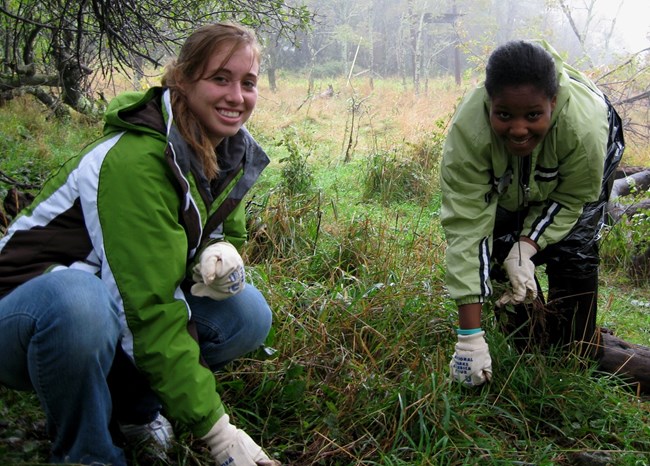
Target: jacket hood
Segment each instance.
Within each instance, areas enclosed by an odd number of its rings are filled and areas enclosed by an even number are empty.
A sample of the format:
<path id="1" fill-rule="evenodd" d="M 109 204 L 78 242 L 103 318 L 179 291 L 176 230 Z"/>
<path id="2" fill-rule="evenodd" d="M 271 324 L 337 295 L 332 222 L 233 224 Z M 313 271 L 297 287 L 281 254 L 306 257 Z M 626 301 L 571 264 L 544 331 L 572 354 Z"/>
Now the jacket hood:
<path id="1" fill-rule="evenodd" d="M 105 124 L 104 131 L 104 135 L 118 131 L 128 131 L 162 135 L 166 134 L 165 122 L 168 118 L 167 113 L 161 106 L 161 97 L 164 89 L 160 87 L 153 87 L 144 92 L 125 92 L 112 99 L 104 115 Z M 161 114 L 164 116 L 161 120 Z"/>
<path id="2" fill-rule="evenodd" d="M 531 40 L 531 42 L 536 43 L 546 50 L 552 57 L 554 61 L 558 78 L 558 94 L 555 108 L 552 115 L 551 124 L 555 123 L 559 115 L 570 99 L 570 95 L 574 93 L 569 90 L 569 87 L 577 85 L 582 86 L 592 92 L 604 99 L 603 93 L 586 75 L 567 63 L 555 49 L 546 40 Z"/>

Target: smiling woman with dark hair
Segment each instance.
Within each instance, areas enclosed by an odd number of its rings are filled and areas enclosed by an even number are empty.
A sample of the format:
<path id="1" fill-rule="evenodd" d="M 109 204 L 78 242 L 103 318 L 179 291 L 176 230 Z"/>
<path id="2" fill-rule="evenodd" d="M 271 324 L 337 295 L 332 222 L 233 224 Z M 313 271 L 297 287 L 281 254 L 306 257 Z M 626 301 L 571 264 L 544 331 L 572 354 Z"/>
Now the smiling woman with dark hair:
<path id="1" fill-rule="evenodd" d="M 595 331 L 598 284 L 598 238 L 615 168 L 621 158 L 624 146 L 620 119 L 601 91 L 584 74 L 568 66 L 546 42 L 511 41 L 497 48 L 488 59 L 485 83 L 470 93 L 460 105 L 453 119 L 445 145 L 441 169 L 442 203 L 441 219 L 447 242 L 447 286 L 459 310 L 458 342 L 450 366 L 453 377 L 467 385 L 480 385 L 492 376 L 492 361 L 481 325 L 483 304 L 493 295 L 492 280 L 509 282 L 508 288 L 496 302 L 497 312 L 513 306 L 515 312 L 504 312 L 506 327 L 520 349 L 532 344 L 545 348 L 577 342 L 590 343 Z M 536 266 L 545 264 L 549 287 L 546 306 L 535 274 Z M 539 315 L 533 320 L 533 309 L 547 309 L 539 326 Z"/>

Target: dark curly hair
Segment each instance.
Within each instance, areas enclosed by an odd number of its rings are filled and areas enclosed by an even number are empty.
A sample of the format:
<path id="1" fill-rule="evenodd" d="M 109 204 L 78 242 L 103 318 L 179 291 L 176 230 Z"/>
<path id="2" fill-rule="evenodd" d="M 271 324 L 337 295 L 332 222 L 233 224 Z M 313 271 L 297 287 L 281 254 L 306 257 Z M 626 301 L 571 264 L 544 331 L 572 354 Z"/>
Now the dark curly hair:
<path id="1" fill-rule="evenodd" d="M 549 99 L 557 95 L 558 83 L 553 57 L 545 50 L 540 45 L 522 40 L 506 42 L 493 51 L 488 60 L 486 71 L 485 87 L 490 98 L 498 94 L 506 87 L 524 85 L 532 85 L 543 91 Z"/>

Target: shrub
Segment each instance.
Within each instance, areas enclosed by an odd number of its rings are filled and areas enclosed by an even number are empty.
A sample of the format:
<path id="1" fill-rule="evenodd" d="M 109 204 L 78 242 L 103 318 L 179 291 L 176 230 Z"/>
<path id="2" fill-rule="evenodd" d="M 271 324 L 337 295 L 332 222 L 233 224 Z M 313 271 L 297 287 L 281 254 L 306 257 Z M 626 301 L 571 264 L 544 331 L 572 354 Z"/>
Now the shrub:
<path id="1" fill-rule="evenodd" d="M 304 147 L 300 139 L 295 130 L 292 129 L 284 131 L 281 141 L 277 144 L 284 147 L 289 154 L 278 161 L 283 165 L 281 172 L 282 181 L 281 186 L 283 191 L 290 196 L 301 193 L 308 193 L 313 185 L 313 174 L 312 170 L 308 164 L 307 160 L 311 152 L 311 147 Z"/>
<path id="2" fill-rule="evenodd" d="M 444 135 L 442 131 L 442 124 L 438 124 L 439 131 L 426 135 L 419 141 L 413 144 L 407 143 L 402 153 L 397 148 L 375 152 L 369 160 L 363 195 L 365 200 L 378 199 L 383 204 L 389 204 L 395 202 L 414 201 L 421 204 L 427 204 L 438 189 L 438 169 L 444 142 Z"/>

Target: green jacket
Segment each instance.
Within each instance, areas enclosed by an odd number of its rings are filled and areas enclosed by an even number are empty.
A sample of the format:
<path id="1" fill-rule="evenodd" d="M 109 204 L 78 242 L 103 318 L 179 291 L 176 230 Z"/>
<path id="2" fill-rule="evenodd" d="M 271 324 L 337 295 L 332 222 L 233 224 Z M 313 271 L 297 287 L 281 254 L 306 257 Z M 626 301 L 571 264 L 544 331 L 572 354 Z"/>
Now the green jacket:
<path id="1" fill-rule="evenodd" d="M 542 249 L 561 240 L 567 235 L 582 213 L 583 204 L 597 200 L 601 189 L 608 134 L 607 106 L 602 94 L 586 76 L 563 62 L 559 55 L 546 42 L 541 43 L 554 57 L 558 74 L 559 88 L 550 130 L 531 156 L 522 159 L 508 154 L 502 141 L 491 130 L 489 119 L 490 100 L 483 85 L 470 92 L 459 106 L 453 118 L 445 143 L 441 168 L 442 205 L 441 220 L 447 243 L 447 284 L 450 295 L 458 305 L 485 301 L 492 292 L 489 273 L 496 210 L 498 205 L 512 212 L 528 209 L 521 234 L 532 238 Z"/>
<path id="2" fill-rule="evenodd" d="M 121 308 L 123 324 L 122 346 L 146 376 L 163 403 L 167 416 L 186 425 L 198 436 L 204 435 L 224 412 L 212 372 L 200 364 L 199 346 L 188 331 L 189 311 L 181 286 L 200 250 L 209 243 L 224 238 L 239 247 L 246 241 L 245 206 L 242 200 L 270 160 L 245 129 L 222 142 L 217 150 L 221 174 L 216 182 L 209 184 L 192 151 L 182 138 L 173 122 L 168 89 L 153 88 L 144 93 L 134 92 L 122 94 L 111 102 L 105 116 L 104 136 L 66 163 L 45 185 L 35 200 L 13 223 L 0 241 L 0 296 L 33 277 L 46 272 L 54 273 L 61 268 L 79 268 L 98 275 L 106 284 Z"/>

